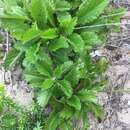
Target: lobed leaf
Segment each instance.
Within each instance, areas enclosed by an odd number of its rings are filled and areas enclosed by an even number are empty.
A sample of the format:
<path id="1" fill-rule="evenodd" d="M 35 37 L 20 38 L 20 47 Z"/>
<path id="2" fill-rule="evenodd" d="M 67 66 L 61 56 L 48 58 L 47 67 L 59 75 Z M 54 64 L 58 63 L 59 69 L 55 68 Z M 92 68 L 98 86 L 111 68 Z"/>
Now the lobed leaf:
<path id="1" fill-rule="evenodd" d="M 80 24 L 84 24 L 92 22 L 100 16 L 100 15 L 108 4 L 110 2 L 106 0 L 84 0 L 82 4 L 81 4 L 77 13 L 78 19 L 78 23 Z"/>
<path id="2" fill-rule="evenodd" d="M 67 104 L 73 107 L 77 110 L 80 110 L 81 108 L 81 103 L 79 98 L 75 95 L 71 97 L 67 102 Z"/>
<path id="3" fill-rule="evenodd" d="M 55 28 L 52 28 L 48 29 L 40 33 L 41 38 L 46 39 L 56 39 L 54 38 L 58 37 L 58 30 Z"/>
<path id="4" fill-rule="evenodd" d="M 38 93 L 37 100 L 38 104 L 44 108 L 48 103 L 50 96 L 49 92 L 47 91 L 40 91 L 42 92 Z"/>
<path id="5" fill-rule="evenodd" d="M 60 80 L 59 82 L 58 80 L 58 85 L 59 83 L 60 88 L 67 97 L 70 98 L 71 97 L 73 92 L 72 91 L 71 85 L 68 81 L 64 80 Z"/>
<path id="6" fill-rule="evenodd" d="M 33 0 L 31 1 L 30 10 L 31 14 L 34 19 L 34 21 L 35 19 L 39 28 L 40 29 L 44 29 L 44 28 L 46 25 L 48 16 L 47 11 L 45 4 L 45 1 L 43 0 Z"/>
<path id="7" fill-rule="evenodd" d="M 69 40 L 68 40 L 71 45 L 72 45 L 75 52 L 82 52 L 84 49 L 84 42 L 82 38 L 79 34 L 75 33 L 73 33 L 70 37 L 69 35 Z"/>
<path id="8" fill-rule="evenodd" d="M 50 51 L 57 51 L 59 49 L 64 48 L 68 48 L 69 46 L 66 38 L 62 36 L 59 36 L 61 37 L 50 42 L 49 46 L 48 46 Z"/>
<path id="9" fill-rule="evenodd" d="M 47 79 L 43 82 L 42 86 L 43 90 L 45 90 L 51 88 L 54 84 L 55 80 L 50 78 L 51 79 Z"/>

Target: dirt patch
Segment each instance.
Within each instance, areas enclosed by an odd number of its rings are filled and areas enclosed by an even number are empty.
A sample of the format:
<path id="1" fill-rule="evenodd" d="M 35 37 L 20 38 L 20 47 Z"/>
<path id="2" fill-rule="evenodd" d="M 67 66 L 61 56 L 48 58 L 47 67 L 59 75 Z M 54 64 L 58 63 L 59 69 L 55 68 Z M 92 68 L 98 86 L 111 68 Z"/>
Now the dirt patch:
<path id="1" fill-rule="evenodd" d="M 103 57 L 105 55 L 109 61 L 110 65 L 109 69 L 108 70 L 107 75 L 109 82 L 107 89 L 102 93 L 99 93 L 99 103 L 103 106 L 105 114 L 105 115 L 104 119 L 100 122 L 98 122 L 91 114 L 90 117 L 91 126 L 90 130 L 130 130 L 130 37 L 129 39 L 130 35 L 130 28 L 129 26 L 125 26 L 122 31 L 121 33 L 111 33 L 109 41 L 109 45 L 108 43 L 105 47 L 98 50 L 98 51 L 102 52 Z M 129 19 L 124 19 L 123 23 L 124 22 L 126 22 L 130 21 Z"/>

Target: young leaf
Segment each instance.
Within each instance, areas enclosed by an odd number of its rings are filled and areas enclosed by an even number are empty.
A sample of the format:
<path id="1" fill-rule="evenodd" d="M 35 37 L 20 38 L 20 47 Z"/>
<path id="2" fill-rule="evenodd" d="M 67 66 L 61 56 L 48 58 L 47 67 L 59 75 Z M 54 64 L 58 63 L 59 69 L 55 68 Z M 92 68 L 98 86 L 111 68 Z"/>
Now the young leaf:
<path id="1" fill-rule="evenodd" d="M 74 113 L 74 109 L 68 106 L 63 107 L 65 108 L 60 112 L 60 117 L 64 119 L 67 119 L 71 117 Z"/>
<path id="2" fill-rule="evenodd" d="M 29 72 L 25 71 L 25 74 L 24 75 L 27 82 L 32 83 L 30 84 L 34 87 L 41 87 L 43 82 L 44 81 L 46 77 L 43 77 L 45 76 L 38 74 L 40 73 L 35 72 L 31 72 L 33 71 Z"/>
<path id="3" fill-rule="evenodd" d="M 33 130 L 42 130 L 42 126 L 41 128 L 40 124 L 36 126 Z"/>
<path id="4" fill-rule="evenodd" d="M 81 100 L 81 101 L 86 102 L 90 102 L 97 103 L 97 98 L 96 93 L 97 95 L 96 91 L 92 90 L 82 90 L 78 92 L 77 95 Z"/>
<path id="5" fill-rule="evenodd" d="M 52 87 L 55 81 L 54 79 L 47 79 L 43 82 L 42 86 L 43 90 L 44 90 L 48 89 Z"/>
<path id="6" fill-rule="evenodd" d="M 78 23 L 83 24 L 89 23 L 92 22 L 99 17 L 99 16 L 103 11 L 108 4 L 109 1 L 107 0 L 84 0 L 82 4 L 80 5 L 79 10 L 77 14 L 78 18 Z"/>
<path id="7" fill-rule="evenodd" d="M 68 40 L 69 42 L 73 47 L 75 52 L 82 52 L 84 49 L 84 42 L 82 38 L 79 34 L 75 33 L 73 33 L 69 38 Z"/>
<path id="8" fill-rule="evenodd" d="M 50 64 L 46 61 L 38 61 L 40 62 L 36 63 L 36 68 L 39 73 L 45 76 L 50 77 L 52 76 L 52 69 Z"/>
<path id="9" fill-rule="evenodd" d="M 70 130 L 68 124 L 64 123 L 60 125 L 60 128 L 63 130 Z"/>
<path id="10" fill-rule="evenodd" d="M 23 54 L 23 52 L 21 51 L 19 51 L 14 48 L 8 53 L 8 54 L 4 62 L 4 68 L 7 70 L 12 68 L 13 66 L 17 61 Z"/>
<path id="11" fill-rule="evenodd" d="M 30 10 L 31 14 L 34 19 L 34 21 L 35 19 L 39 28 L 40 29 L 44 29 L 45 26 L 47 22 L 47 16 L 48 18 L 47 11 L 45 4 L 45 1 L 43 0 L 32 0 L 31 3 Z"/>
<path id="12" fill-rule="evenodd" d="M 9 7 L 11 8 L 7 10 L 7 12 L 2 9 L 0 11 L 0 19 L 3 20 L 8 20 L 9 21 L 13 20 L 17 20 L 21 21 L 19 20 L 23 21 L 28 20 L 28 19 L 25 13 L 22 8 L 21 8 L 17 6 L 12 6 L 14 7 Z"/>
<path id="13" fill-rule="evenodd" d="M 49 50 L 53 51 L 57 51 L 59 49 L 64 48 L 68 48 L 69 46 L 67 42 L 67 39 L 65 37 L 61 36 L 59 36 L 61 37 L 57 39 L 51 42 L 50 42 L 49 46 Z"/>
<path id="14" fill-rule="evenodd" d="M 56 113 L 54 114 L 52 114 L 49 119 L 47 123 L 47 126 L 46 130 L 56 130 L 56 129 L 60 123 L 61 121 L 58 114 Z"/>
<path id="15" fill-rule="evenodd" d="M 77 68 L 77 67 L 74 66 L 71 70 L 66 76 L 65 74 L 65 79 L 70 82 L 72 87 L 75 88 L 77 83 L 78 83 L 80 76 L 79 77 L 79 72 Z"/>
<path id="16" fill-rule="evenodd" d="M 70 70 L 72 65 L 73 65 L 73 62 L 72 61 L 68 61 L 63 64 L 58 66 L 57 67 L 54 71 L 54 74 L 56 78 L 61 78 L 62 75 Z"/>
<path id="17" fill-rule="evenodd" d="M 95 45 L 102 43 L 102 42 L 98 35 L 94 32 L 86 31 L 87 32 L 82 32 L 81 35 L 86 45 L 94 45 L 97 44 Z"/>
<path id="18" fill-rule="evenodd" d="M 80 110 L 81 108 L 81 103 L 79 98 L 75 95 L 71 97 L 67 102 L 67 104 L 73 107 L 77 110 Z"/>
<path id="19" fill-rule="evenodd" d="M 30 40 L 31 39 L 33 39 L 39 36 L 40 32 L 34 25 L 33 27 L 29 29 L 23 34 L 22 39 L 25 43 L 26 42 Z"/>
<path id="20" fill-rule="evenodd" d="M 58 37 L 58 30 L 55 28 L 51 28 L 46 30 L 42 32 L 41 32 L 40 36 L 42 37 L 40 38 L 47 39 L 56 39 L 54 38 Z"/>
<path id="21" fill-rule="evenodd" d="M 60 80 L 62 81 L 58 81 L 58 83 L 60 86 L 60 88 L 67 97 L 70 98 L 72 95 L 72 90 L 71 85 L 68 81 L 64 80 Z"/>
<path id="22" fill-rule="evenodd" d="M 61 30 L 66 34 L 64 35 L 69 35 L 73 33 L 74 29 L 75 25 L 76 27 L 77 22 L 77 18 L 72 18 L 70 14 L 65 12 L 61 12 L 63 13 L 59 13 L 58 16 L 58 20 L 60 24 Z"/>
<path id="23" fill-rule="evenodd" d="M 47 91 L 40 91 L 42 92 L 38 93 L 37 100 L 38 104 L 44 108 L 48 103 L 50 96 L 49 92 Z"/>
<path id="24" fill-rule="evenodd" d="M 71 7 L 70 3 L 64 0 L 56 0 L 55 5 L 56 11 L 66 11 L 70 10 Z"/>

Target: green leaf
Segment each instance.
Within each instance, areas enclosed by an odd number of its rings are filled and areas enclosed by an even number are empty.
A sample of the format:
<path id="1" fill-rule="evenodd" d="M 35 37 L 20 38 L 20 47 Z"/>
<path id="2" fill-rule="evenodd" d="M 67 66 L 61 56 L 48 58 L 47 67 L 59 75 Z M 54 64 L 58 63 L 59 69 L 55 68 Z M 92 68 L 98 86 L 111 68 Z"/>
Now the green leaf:
<path id="1" fill-rule="evenodd" d="M 68 81 L 64 80 L 60 80 L 62 81 L 58 81 L 58 83 L 60 87 L 60 88 L 67 97 L 70 98 L 71 97 L 73 92 L 72 91 L 71 85 Z"/>
<path id="2" fill-rule="evenodd" d="M 84 49 L 84 42 L 82 38 L 79 34 L 75 33 L 73 33 L 69 38 L 68 40 L 71 45 L 72 45 L 75 52 L 82 52 Z"/>
<path id="3" fill-rule="evenodd" d="M 40 38 L 47 39 L 56 39 L 54 38 L 58 37 L 58 30 L 55 28 L 51 28 L 49 29 L 48 29 L 43 32 L 41 32 L 40 36 L 42 37 Z"/>
<path id="4" fill-rule="evenodd" d="M 61 12 L 63 13 L 59 13 L 58 16 L 58 20 L 60 24 L 61 30 L 66 34 L 64 35 L 69 35 L 73 33 L 74 29 L 75 25 L 76 27 L 77 22 L 77 18 L 75 17 L 76 18 L 72 18 L 70 14 L 65 12 Z"/>
<path id="5" fill-rule="evenodd" d="M 82 90 L 78 92 L 77 95 L 80 99 L 81 101 L 86 102 L 90 102 L 97 103 L 97 94 L 96 96 L 97 92 L 93 90 Z"/>
<path id="6" fill-rule="evenodd" d="M 69 46 L 67 42 L 67 39 L 65 37 L 61 36 L 59 36 L 61 37 L 57 39 L 51 42 L 50 42 L 49 46 L 49 50 L 53 51 L 57 51 L 59 49 L 64 48 L 68 48 Z"/>
<path id="7" fill-rule="evenodd" d="M 84 0 L 82 4 L 80 5 L 79 10 L 77 14 L 78 18 L 78 23 L 83 24 L 89 23 L 94 21 L 94 20 L 98 18 L 108 4 L 110 2 L 107 0 Z"/>
<path id="8" fill-rule="evenodd" d="M 39 125 L 34 128 L 32 129 L 35 130 L 42 130 L 42 127 Z"/>
<path id="9" fill-rule="evenodd" d="M 104 113 L 101 106 L 97 104 L 93 103 L 86 103 L 86 107 L 88 108 L 89 112 L 93 112 L 95 114 L 96 118 L 103 118 L 104 114 Z"/>
<path id="10" fill-rule="evenodd" d="M 68 124 L 64 123 L 60 125 L 60 128 L 63 130 L 72 130 L 70 129 L 69 128 Z"/>
<path id="11" fill-rule="evenodd" d="M 14 48 L 8 53 L 8 54 L 4 62 L 4 68 L 7 70 L 12 68 L 13 66 L 23 54 L 23 52 L 21 51 L 19 51 Z"/>
<path id="12" fill-rule="evenodd" d="M 53 52 L 53 56 L 56 58 L 54 58 L 54 62 L 56 65 L 59 64 L 63 64 L 63 63 L 68 61 L 69 59 L 68 54 L 68 52 L 69 54 L 68 49 L 60 49 L 54 53 Z"/>
<path id="13" fill-rule="evenodd" d="M 31 62 L 31 64 L 36 62 L 37 58 L 36 56 L 38 56 L 36 54 L 39 49 L 38 45 L 36 44 L 35 44 L 30 47 L 28 49 L 25 54 L 25 57 L 24 62 L 26 59 L 26 63 L 27 61 L 30 65 Z"/>
<path id="14" fill-rule="evenodd" d="M 42 87 L 44 90 L 51 88 L 54 84 L 55 80 L 53 79 L 47 79 L 43 82 Z"/>
<path id="15" fill-rule="evenodd" d="M 102 43 L 101 39 L 99 37 L 95 32 L 89 32 L 91 31 L 88 32 L 87 30 L 86 32 L 82 32 L 81 35 L 86 45 L 93 45 L 97 44 L 95 45 Z"/>
<path id="16" fill-rule="evenodd" d="M 108 9 L 107 15 L 104 15 L 99 18 L 100 20 L 104 20 L 105 22 L 105 19 L 107 23 L 116 23 L 120 22 L 122 16 L 125 14 L 126 10 L 127 9 L 120 7 L 122 8 L 111 8 L 113 7 L 109 8 Z"/>
<path id="17" fill-rule="evenodd" d="M 42 84 L 46 77 L 45 77 L 42 75 L 36 72 L 31 72 L 33 71 L 29 72 L 31 71 L 25 71 L 24 74 L 25 78 L 27 82 L 32 83 L 30 84 L 34 87 L 38 87 L 43 85 Z"/>
<path id="18" fill-rule="evenodd" d="M 28 40 L 33 39 L 39 36 L 40 32 L 34 25 L 32 28 L 31 28 L 26 31 L 25 32 L 22 37 L 22 40 L 25 42 L 30 41 Z"/>
<path id="19" fill-rule="evenodd" d="M 49 118 L 48 123 L 47 121 L 47 126 L 46 130 L 56 130 L 56 129 L 60 123 L 61 121 L 58 114 L 56 113 L 54 114 L 52 114 Z"/>
<path id="20" fill-rule="evenodd" d="M 60 117 L 64 119 L 67 119 L 71 117 L 74 113 L 74 109 L 68 106 L 63 107 L 65 108 L 60 112 Z"/>
<path id="21" fill-rule="evenodd" d="M 64 0 L 56 0 L 55 5 L 56 11 L 66 11 L 70 10 L 71 7 L 70 3 Z"/>
<path id="22" fill-rule="evenodd" d="M 25 13 L 22 8 L 21 8 L 17 6 L 13 6 L 13 8 L 12 6 L 10 10 L 10 8 L 6 10 L 5 8 L 1 9 L 0 12 L 0 26 L 2 26 L 2 27 L 7 29 L 8 30 L 9 30 L 12 35 L 19 40 L 20 38 L 20 41 L 23 34 L 29 27 L 25 22 L 26 21 L 28 21 L 28 19 Z"/>
<path id="23" fill-rule="evenodd" d="M 1 9 L 0 12 L 0 19 L 3 20 L 9 20 L 7 21 L 15 20 L 19 20 L 23 21 L 28 20 L 28 19 L 23 9 L 17 6 L 15 6 L 11 7 L 11 8 L 7 10 L 7 12 L 3 10 L 5 9 Z"/>
<path id="24" fill-rule="evenodd" d="M 71 85 L 73 88 L 76 87 L 77 84 L 80 78 L 79 73 L 79 69 L 78 71 L 77 67 L 74 66 L 71 70 L 66 76 L 65 74 L 65 79 L 71 83 Z"/>
<path id="25" fill-rule="evenodd" d="M 61 79 L 61 76 L 70 70 L 72 65 L 73 65 L 73 62 L 72 61 L 68 61 L 63 64 L 58 66 L 57 66 L 55 70 L 54 69 L 54 73 L 55 77 L 59 79 L 60 77 Z"/>
<path id="26" fill-rule="evenodd" d="M 104 73 L 108 67 L 108 62 L 106 58 L 104 57 L 102 57 L 98 62 L 97 64 L 98 70 L 100 73 Z"/>
<path id="27" fill-rule="evenodd" d="M 73 107 L 77 110 L 80 110 L 81 108 L 81 103 L 79 98 L 75 95 L 71 97 L 67 102 L 67 104 Z"/>
<path id="28" fill-rule="evenodd" d="M 47 91 L 40 91 L 42 92 L 38 93 L 37 100 L 38 104 L 44 108 L 48 103 L 50 97 L 50 93 Z"/>
<path id="29" fill-rule="evenodd" d="M 48 17 L 46 8 L 45 1 L 43 0 L 32 0 L 31 3 L 30 10 L 31 14 L 34 19 L 34 21 L 35 19 L 39 28 L 40 29 L 44 29 L 44 28 L 46 25 L 47 21 L 47 17 Z"/>
<path id="30" fill-rule="evenodd" d="M 52 76 L 52 68 L 50 64 L 48 63 L 50 62 L 48 62 L 44 60 L 45 61 L 39 61 L 36 65 L 37 70 L 40 74 L 50 77 Z"/>
<path id="31" fill-rule="evenodd" d="M 55 12 L 55 5 L 54 0 L 45 0 L 46 4 L 47 11 L 48 15 L 48 19 L 51 25 L 54 26 L 55 26 L 54 17 L 54 15 L 53 15 Z"/>

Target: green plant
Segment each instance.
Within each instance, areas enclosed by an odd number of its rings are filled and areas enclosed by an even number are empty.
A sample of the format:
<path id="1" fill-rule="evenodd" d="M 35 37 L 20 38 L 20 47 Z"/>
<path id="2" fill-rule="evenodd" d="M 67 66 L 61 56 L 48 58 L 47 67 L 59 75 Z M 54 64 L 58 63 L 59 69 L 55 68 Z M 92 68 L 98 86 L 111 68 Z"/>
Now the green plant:
<path id="1" fill-rule="evenodd" d="M 4 85 L 2 84 L 0 84 L 0 130 L 33 130 L 34 127 L 34 130 L 40 130 L 43 128 L 39 125 L 42 124 L 43 125 L 45 121 L 46 117 L 44 116 L 43 109 L 39 108 L 41 107 L 36 106 L 36 104 L 32 105 L 32 106 L 31 110 L 27 110 L 20 106 L 16 103 L 10 98 L 7 96 Z"/>
<path id="2" fill-rule="evenodd" d="M 103 74 L 106 69 L 107 63 L 105 58 L 101 59 L 94 63 L 90 55 L 92 47 L 97 44 L 101 44 L 104 40 L 108 29 L 110 29 L 114 21 L 119 22 L 119 19 L 122 13 L 118 13 L 124 11 L 123 9 L 108 11 L 108 0 L 0 0 L 1 5 L 0 16 L 1 26 L 9 31 L 13 38 L 16 39 L 16 42 L 10 51 L 5 61 L 5 69 L 10 69 L 17 64 L 21 64 L 24 71 L 24 75 L 26 80 L 34 87 L 36 94 L 37 103 L 41 106 L 41 109 L 45 108 L 49 108 L 51 111 L 46 120 L 44 124 L 42 124 L 44 130 L 56 130 L 58 127 L 62 130 L 71 130 L 78 126 L 73 122 L 78 121 L 82 121 L 83 125 L 81 129 L 86 130 L 88 127 L 88 123 L 87 114 L 92 111 L 98 119 L 102 117 L 102 111 L 100 107 L 97 102 L 97 92 L 101 90 L 105 84 L 107 82 L 99 77 Z M 41 129 L 38 123 L 37 129 Z M 117 14 L 113 14 L 117 12 Z"/>

